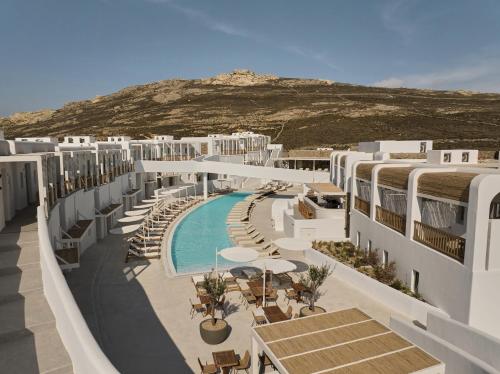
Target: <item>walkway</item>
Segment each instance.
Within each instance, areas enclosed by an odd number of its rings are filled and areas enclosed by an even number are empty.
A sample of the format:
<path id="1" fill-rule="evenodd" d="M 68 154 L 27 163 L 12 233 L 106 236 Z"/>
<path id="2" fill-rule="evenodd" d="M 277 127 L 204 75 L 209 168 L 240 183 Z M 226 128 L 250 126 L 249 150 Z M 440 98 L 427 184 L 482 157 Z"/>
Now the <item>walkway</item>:
<path id="1" fill-rule="evenodd" d="M 59 374 L 72 373 L 72 363 L 63 345 L 56 328 L 54 317 L 44 296 L 39 258 L 37 227 L 34 208 L 27 208 L 17 214 L 15 218 L 0 233 L 0 371 L 11 374 L 16 373 L 46 373 Z"/>
<path id="2" fill-rule="evenodd" d="M 167 277 L 161 260 L 132 261 L 124 264 L 125 249 L 116 237 L 109 236 L 83 253 L 80 268 L 69 274 L 68 282 L 90 328 L 105 353 L 121 373 L 152 373 L 163 372 L 182 373 L 199 372 L 198 357 L 203 361 L 212 361 L 211 352 L 226 349 L 234 349 L 238 354 L 250 349 L 250 331 L 254 306 L 247 309 L 242 303 L 237 292 L 229 292 L 226 307 L 229 313 L 226 319 L 232 328 L 230 336 L 224 343 L 216 346 L 207 345 L 200 338 L 199 323 L 204 319 L 200 314 L 191 319 L 189 299 L 197 300 L 194 287 L 189 276 L 171 278 Z M 357 307 L 387 325 L 392 311 L 364 294 L 335 278 L 330 276 L 323 289 L 325 293 L 318 303 L 330 311 L 353 307 Z M 270 216 L 271 199 L 263 201 L 257 213 Z M 280 290 L 278 305 L 284 310 L 289 306 Z M 295 314 L 303 304 L 296 304 L 294 300 L 290 303 Z"/>

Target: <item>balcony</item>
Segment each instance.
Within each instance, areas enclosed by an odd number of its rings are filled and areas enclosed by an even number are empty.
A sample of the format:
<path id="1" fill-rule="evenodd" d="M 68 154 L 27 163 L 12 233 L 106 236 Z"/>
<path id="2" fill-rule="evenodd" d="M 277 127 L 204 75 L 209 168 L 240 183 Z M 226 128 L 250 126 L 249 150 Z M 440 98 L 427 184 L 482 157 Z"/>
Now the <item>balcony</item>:
<path id="1" fill-rule="evenodd" d="M 367 201 L 362 199 L 357 196 L 355 196 L 355 206 L 354 204 L 355 209 L 356 209 L 361 212 L 368 216 L 370 216 L 370 203 Z"/>
<path id="2" fill-rule="evenodd" d="M 381 223 L 390 228 L 404 235 L 406 231 L 406 216 L 398 214 L 386 209 L 376 205 L 376 220 Z"/>
<path id="3" fill-rule="evenodd" d="M 442 230 L 433 227 L 417 221 L 415 221 L 414 240 L 444 254 L 462 263 L 464 262 L 465 244 L 465 239 Z"/>

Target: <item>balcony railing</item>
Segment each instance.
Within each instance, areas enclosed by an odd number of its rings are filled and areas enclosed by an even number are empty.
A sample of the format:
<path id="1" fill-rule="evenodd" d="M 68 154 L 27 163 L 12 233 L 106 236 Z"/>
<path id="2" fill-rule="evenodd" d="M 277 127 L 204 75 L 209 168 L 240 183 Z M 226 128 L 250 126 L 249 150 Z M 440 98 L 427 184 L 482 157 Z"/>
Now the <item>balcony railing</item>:
<path id="1" fill-rule="evenodd" d="M 406 230 L 406 216 L 395 213 L 380 206 L 376 206 L 376 220 L 386 226 L 403 234 L 405 234 Z"/>
<path id="2" fill-rule="evenodd" d="M 355 196 L 355 208 L 363 213 L 368 216 L 370 216 L 370 203 L 367 201 L 362 199 L 357 196 Z"/>
<path id="3" fill-rule="evenodd" d="M 464 261 L 465 246 L 466 240 L 463 238 L 425 224 L 415 220 L 414 240 L 421 243 L 446 255 L 463 263 Z"/>
<path id="4" fill-rule="evenodd" d="M 301 200 L 299 200 L 298 208 L 301 215 L 306 219 L 313 219 L 314 217 L 314 212 L 312 208 L 311 208 L 305 203 Z"/>

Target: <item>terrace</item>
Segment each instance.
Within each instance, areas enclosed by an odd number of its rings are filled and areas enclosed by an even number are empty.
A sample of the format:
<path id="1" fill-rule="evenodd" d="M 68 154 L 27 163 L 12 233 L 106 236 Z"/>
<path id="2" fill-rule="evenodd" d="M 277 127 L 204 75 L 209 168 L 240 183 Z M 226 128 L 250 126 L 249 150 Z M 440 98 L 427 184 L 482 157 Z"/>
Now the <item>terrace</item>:
<path id="1" fill-rule="evenodd" d="M 82 260 L 82 266 L 68 275 L 68 282 L 92 332 L 107 355 L 120 372 L 154 372 L 167 370 L 178 373 L 199 371 L 198 356 L 202 362 L 213 362 L 212 352 L 232 350 L 242 355 L 251 347 L 250 333 L 254 318 L 252 312 L 257 313 L 261 310 L 253 304 L 247 305 L 241 298 L 237 287 L 226 293 L 224 308 L 226 312 L 225 320 L 233 327 L 229 338 L 223 343 L 214 346 L 203 343 L 199 331 L 199 323 L 206 318 L 201 313 L 191 316 L 189 299 L 198 300 L 197 290 L 190 276 L 170 277 L 165 271 L 162 262 L 144 259 L 124 263 L 126 248 L 124 243 L 114 237 L 108 237 L 89 248 Z M 357 308 L 370 315 L 382 325 L 388 325 L 391 314 L 398 314 L 367 295 L 343 282 L 333 275 L 327 279 L 322 288 L 325 293 L 318 303 L 328 311 L 333 311 L 348 308 Z M 273 196 L 258 204 L 250 220 L 257 228 L 270 227 L 261 219 L 264 213 L 270 216 Z M 295 315 L 304 304 L 286 298 L 284 288 L 276 284 L 278 291 L 277 305 L 283 312 L 290 308 Z M 236 282 L 242 289 L 248 280 L 239 277 Z M 303 271 L 307 265 L 305 259 L 299 266 L 296 273 Z M 274 239 L 272 231 L 267 230 L 264 235 Z M 118 307 L 121 313 L 116 313 Z"/>

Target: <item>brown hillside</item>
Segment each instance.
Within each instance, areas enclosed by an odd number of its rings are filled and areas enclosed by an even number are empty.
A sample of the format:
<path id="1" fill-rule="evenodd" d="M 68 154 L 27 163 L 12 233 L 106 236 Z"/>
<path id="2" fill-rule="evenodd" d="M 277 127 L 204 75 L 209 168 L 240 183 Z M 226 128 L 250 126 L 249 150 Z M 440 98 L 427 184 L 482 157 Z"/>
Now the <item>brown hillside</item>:
<path id="1" fill-rule="evenodd" d="M 283 143 L 288 148 L 302 148 L 322 146 L 343 146 L 362 141 L 378 139 L 433 139 L 438 147 L 466 147 L 484 149 L 500 149 L 500 94 L 478 94 L 461 91 L 439 91 L 408 89 L 392 89 L 358 86 L 319 80 L 259 76 L 248 71 L 236 71 L 212 78 L 199 80 L 167 80 L 139 86 L 129 87 L 110 95 L 68 104 L 58 110 L 16 114 L 7 118 L 0 118 L 0 126 L 4 127 L 6 137 L 51 135 L 60 137 L 67 134 L 85 134 L 103 137 L 110 135 L 128 135 L 138 138 L 146 138 L 154 134 L 169 134 L 177 136 L 197 136 L 209 133 L 228 133 L 240 130 L 249 130 L 270 135 L 275 143 Z"/>

